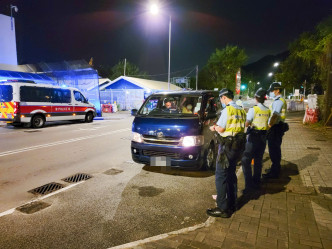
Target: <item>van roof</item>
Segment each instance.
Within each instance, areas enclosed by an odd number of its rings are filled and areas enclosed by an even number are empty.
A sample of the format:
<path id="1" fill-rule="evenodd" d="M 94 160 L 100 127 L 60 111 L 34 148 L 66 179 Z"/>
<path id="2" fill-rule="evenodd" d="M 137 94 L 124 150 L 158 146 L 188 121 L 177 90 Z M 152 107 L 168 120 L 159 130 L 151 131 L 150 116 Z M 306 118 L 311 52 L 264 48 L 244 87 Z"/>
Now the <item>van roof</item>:
<path id="1" fill-rule="evenodd" d="M 164 92 L 159 92 L 151 94 L 152 95 L 202 95 L 210 93 L 214 93 L 218 94 L 219 93 L 218 91 L 210 90 L 187 90 L 185 91 L 180 91 Z"/>
<path id="2" fill-rule="evenodd" d="M 30 82 L 14 81 L 6 81 L 4 82 L 0 82 L 0 85 L 12 85 L 16 84 L 25 85 L 31 85 L 37 87 L 42 87 L 55 88 L 60 89 L 58 88 L 72 90 L 77 90 L 81 92 L 82 91 L 76 88 L 70 87 L 64 87 L 55 85 L 47 84 L 38 84 L 34 82 Z"/>

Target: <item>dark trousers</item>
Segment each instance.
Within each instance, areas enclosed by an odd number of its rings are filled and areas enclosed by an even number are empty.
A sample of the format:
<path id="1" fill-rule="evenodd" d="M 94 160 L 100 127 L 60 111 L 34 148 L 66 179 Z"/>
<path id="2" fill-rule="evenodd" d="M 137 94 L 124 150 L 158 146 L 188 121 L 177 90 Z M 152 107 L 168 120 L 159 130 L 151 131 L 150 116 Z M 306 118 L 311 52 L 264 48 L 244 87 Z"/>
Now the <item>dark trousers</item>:
<path id="1" fill-rule="evenodd" d="M 219 145 L 218 156 L 219 160 L 217 160 L 215 175 L 215 181 L 217 193 L 217 200 L 216 198 L 217 205 L 220 209 L 225 210 L 235 207 L 235 203 L 237 198 L 237 184 L 236 167 L 237 161 L 241 158 L 242 151 L 236 150 L 231 149 L 224 145 Z"/>
<path id="2" fill-rule="evenodd" d="M 243 154 L 242 161 L 242 168 L 245 180 L 245 188 L 247 189 L 252 188 L 256 183 L 256 185 L 260 183 L 262 168 L 262 160 L 263 156 L 266 146 L 266 132 L 264 131 L 253 134 L 248 134 L 245 150 Z M 253 176 L 252 171 L 251 164 L 253 158 L 254 160 L 254 165 Z"/>
<path id="3" fill-rule="evenodd" d="M 282 129 L 282 125 L 277 124 L 279 125 L 274 125 L 271 129 L 270 133 L 268 136 L 268 146 L 270 158 L 272 162 L 271 169 L 270 173 L 277 176 L 280 174 L 281 168 L 281 150 L 282 138 L 284 134 L 283 130 Z"/>

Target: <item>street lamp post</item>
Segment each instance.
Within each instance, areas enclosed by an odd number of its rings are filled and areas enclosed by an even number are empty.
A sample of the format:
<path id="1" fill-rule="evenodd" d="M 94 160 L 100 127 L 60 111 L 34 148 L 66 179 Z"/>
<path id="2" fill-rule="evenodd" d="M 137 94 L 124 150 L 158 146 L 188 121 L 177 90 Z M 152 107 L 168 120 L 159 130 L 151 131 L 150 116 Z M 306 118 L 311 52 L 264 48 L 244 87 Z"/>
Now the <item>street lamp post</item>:
<path id="1" fill-rule="evenodd" d="M 170 92 L 170 66 L 171 50 L 171 16 L 169 16 L 169 54 L 168 69 L 168 89 Z"/>
<path id="2" fill-rule="evenodd" d="M 11 5 L 10 4 L 11 16 L 11 30 L 13 30 L 13 12 L 12 12 L 14 8 L 15 13 L 16 12 L 18 12 L 18 10 L 17 6 Z"/>

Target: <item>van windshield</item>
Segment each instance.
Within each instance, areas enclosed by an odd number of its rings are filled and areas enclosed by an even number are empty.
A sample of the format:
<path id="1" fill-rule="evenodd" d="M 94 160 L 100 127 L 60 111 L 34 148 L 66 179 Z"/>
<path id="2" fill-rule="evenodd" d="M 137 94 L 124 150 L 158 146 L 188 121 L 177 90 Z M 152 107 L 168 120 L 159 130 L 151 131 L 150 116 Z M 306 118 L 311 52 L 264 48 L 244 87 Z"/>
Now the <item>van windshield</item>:
<path id="1" fill-rule="evenodd" d="M 150 96 L 143 105 L 139 111 L 138 115 L 155 116 L 196 116 L 200 113 L 202 98 L 201 96 L 179 95 L 162 95 L 160 96 Z"/>
<path id="2" fill-rule="evenodd" d="M 0 85 L 0 102 L 8 102 L 12 101 L 13 97 L 13 90 L 11 85 Z"/>

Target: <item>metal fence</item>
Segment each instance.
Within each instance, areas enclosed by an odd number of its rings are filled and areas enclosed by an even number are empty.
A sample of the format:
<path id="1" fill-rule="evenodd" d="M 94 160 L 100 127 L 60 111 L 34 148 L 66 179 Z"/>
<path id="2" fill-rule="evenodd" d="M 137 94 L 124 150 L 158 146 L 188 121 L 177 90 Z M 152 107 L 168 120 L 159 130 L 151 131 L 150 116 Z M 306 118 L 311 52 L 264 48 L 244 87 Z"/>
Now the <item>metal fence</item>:
<path id="1" fill-rule="evenodd" d="M 124 110 L 139 109 L 141 106 L 144 100 L 144 90 L 134 89 L 108 89 L 110 90 L 100 91 L 100 96 L 101 104 L 114 104 L 116 103 L 119 110 Z"/>

